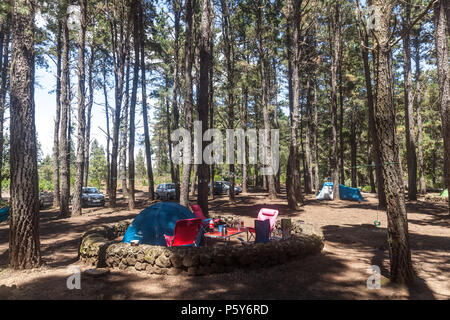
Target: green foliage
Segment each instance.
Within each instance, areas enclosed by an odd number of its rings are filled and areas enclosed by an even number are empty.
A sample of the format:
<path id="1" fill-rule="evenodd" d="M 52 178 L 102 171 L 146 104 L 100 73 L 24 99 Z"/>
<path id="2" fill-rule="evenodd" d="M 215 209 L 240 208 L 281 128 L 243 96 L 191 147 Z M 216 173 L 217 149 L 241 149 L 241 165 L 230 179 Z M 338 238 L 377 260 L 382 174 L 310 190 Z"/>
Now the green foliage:
<path id="1" fill-rule="evenodd" d="M 89 185 L 94 187 L 101 188 L 103 182 L 106 181 L 107 175 L 107 164 L 103 147 L 100 145 L 96 139 L 92 140 L 90 160 L 89 170 L 90 168 L 89 177 Z"/>

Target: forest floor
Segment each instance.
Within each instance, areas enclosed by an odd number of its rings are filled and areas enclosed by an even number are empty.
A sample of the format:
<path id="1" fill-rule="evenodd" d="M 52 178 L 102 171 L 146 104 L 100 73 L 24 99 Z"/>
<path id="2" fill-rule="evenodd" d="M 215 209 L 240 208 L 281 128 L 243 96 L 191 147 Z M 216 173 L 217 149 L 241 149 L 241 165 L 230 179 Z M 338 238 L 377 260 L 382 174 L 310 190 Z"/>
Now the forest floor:
<path id="1" fill-rule="evenodd" d="M 144 193 L 138 193 L 139 208 L 129 212 L 122 198 L 118 208 L 94 208 L 84 209 L 84 216 L 58 220 L 56 210 L 41 210 L 40 230 L 41 248 L 44 266 L 34 270 L 16 271 L 7 268 L 9 228 L 6 223 L 0 224 L 0 299 L 308 299 L 450 299 L 450 220 L 447 215 L 446 203 L 427 202 L 423 198 L 407 204 L 412 258 L 417 277 L 414 285 L 407 287 L 394 286 L 384 277 L 380 289 L 367 289 L 366 282 L 370 275 L 367 270 L 370 265 L 378 265 L 385 277 L 389 276 L 389 258 L 386 229 L 386 215 L 377 209 L 377 200 L 374 194 L 363 194 L 369 201 L 362 203 L 343 201 L 316 201 L 313 195 L 307 196 L 305 205 L 298 211 L 291 211 L 287 208 L 285 196 L 275 200 L 269 200 L 265 192 L 255 192 L 244 195 L 237 195 L 235 204 L 229 203 L 226 196 L 218 197 L 210 203 L 211 212 L 218 214 L 239 214 L 247 224 L 251 225 L 261 207 L 278 208 L 281 217 L 298 217 L 302 220 L 322 227 L 325 238 L 325 246 L 322 253 L 278 266 L 250 272 L 238 271 L 226 274 L 220 274 L 197 277 L 150 275 L 144 273 L 114 270 L 102 277 L 94 278 L 82 275 L 81 290 L 67 290 L 66 281 L 70 275 L 69 266 L 78 265 L 77 251 L 80 238 L 83 233 L 94 226 L 132 218 L 146 206 Z M 379 213 L 380 227 L 375 227 L 373 223 Z M 89 267 L 79 264 L 82 271 Z"/>

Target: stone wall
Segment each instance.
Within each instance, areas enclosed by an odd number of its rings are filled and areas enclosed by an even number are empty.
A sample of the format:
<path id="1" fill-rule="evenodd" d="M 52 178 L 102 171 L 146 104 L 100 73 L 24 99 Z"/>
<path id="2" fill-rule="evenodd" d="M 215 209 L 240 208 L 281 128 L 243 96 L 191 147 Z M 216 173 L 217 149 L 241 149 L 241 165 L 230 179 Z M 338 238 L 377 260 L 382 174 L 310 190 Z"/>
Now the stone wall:
<path id="1" fill-rule="evenodd" d="M 275 265 L 301 258 L 307 255 L 321 252 L 323 245 L 323 233 L 313 225 L 303 223 L 293 220 L 293 231 L 290 239 L 270 242 L 265 244 L 232 245 L 228 246 L 174 247 L 172 248 L 148 245 L 131 246 L 130 244 L 118 242 L 116 238 L 123 235 L 131 220 L 107 225 L 90 230 L 83 236 L 79 252 L 80 260 L 85 263 L 98 267 L 118 268 L 122 270 L 131 269 L 157 274 L 175 275 L 179 274 L 200 275 L 229 272 L 238 269 L 253 269 Z M 233 222 L 232 217 L 226 216 Z"/>

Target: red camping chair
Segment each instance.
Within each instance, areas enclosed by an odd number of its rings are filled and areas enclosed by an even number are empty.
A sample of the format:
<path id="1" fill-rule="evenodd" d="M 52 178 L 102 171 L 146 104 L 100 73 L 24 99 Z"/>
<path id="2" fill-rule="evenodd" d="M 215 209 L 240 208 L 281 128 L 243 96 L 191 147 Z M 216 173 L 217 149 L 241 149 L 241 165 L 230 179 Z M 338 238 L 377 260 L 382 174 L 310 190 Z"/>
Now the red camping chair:
<path id="1" fill-rule="evenodd" d="M 270 224 L 270 233 L 274 229 L 277 219 L 279 212 L 278 210 L 266 208 L 263 208 L 259 211 L 257 220 L 261 221 L 268 220 L 269 220 Z M 250 233 L 250 236 L 255 237 L 255 228 L 249 227 L 248 229 Z"/>
<path id="2" fill-rule="evenodd" d="M 196 239 L 199 232 L 202 220 L 197 218 L 189 219 L 178 220 L 175 225 L 174 234 L 175 235 L 171 236 L 164 234 L 166 241 L 167 247 L 182 246 L 188 246 L 192 245 L 197 246 Z"/>

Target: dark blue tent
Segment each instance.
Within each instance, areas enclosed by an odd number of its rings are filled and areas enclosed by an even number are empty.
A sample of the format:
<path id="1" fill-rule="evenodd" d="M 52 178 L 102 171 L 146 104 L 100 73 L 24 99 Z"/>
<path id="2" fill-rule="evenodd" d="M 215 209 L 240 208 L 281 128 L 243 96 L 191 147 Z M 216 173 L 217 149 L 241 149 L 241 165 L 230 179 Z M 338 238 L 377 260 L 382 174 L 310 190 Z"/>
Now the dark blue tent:
<path id="1" fill-rule="evenodd" d="M 357 188 L 353 188 L 345 186 L 346 185 L 339 184 L 339 195 L 341 200 L 363 201 L 367 201 L 362 197 L 360 190 Z"/>
<path id="2" fill-rule="evenodd" d="M 147 208 L 137 215 L 127 230 L 122 241 L 123 242 L 129 243 L 133 240 L 139 240 L 139 244 L 145 244 L 166 246 L 164 235 L 165 234 L 172 236 L 174 231 L 176 220 L 196 218 L 194 214 L 189 209 L 174 202 L 159 202 Z"/>
<path id="3" fill-rule="evenodd" d="M 9 216 L 10 212 L 10 207 L 8 206 L 5 207 L 0 209 L 0 222 L 6 221 Z"/>

